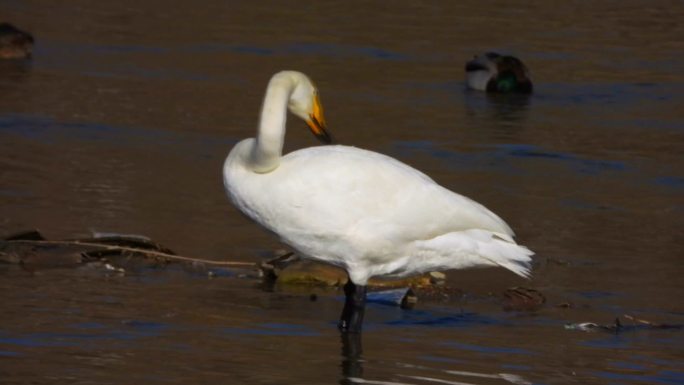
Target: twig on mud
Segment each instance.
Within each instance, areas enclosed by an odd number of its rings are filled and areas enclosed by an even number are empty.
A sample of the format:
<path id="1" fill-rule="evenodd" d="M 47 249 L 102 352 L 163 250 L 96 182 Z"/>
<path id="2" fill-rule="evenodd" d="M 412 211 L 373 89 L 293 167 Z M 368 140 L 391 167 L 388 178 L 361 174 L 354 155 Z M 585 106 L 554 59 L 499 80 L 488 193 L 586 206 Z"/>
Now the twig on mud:
<path id="1" fill-rule="evenodd" d="M 219 266 L 236 266 L 253 267 L 256 265 L 250 262 L 228 261 L 217 261 L 165 253 L 164 252 L 123 246 L 109 245 L 105 245 L 93 242 L 85 242 L 76 240 L 72 241 L 60 241 L 38 240 L 11 240 L 6 242 L 10 243 L 48 245 L 77 245 L 97 248 L 101 250 L 126 252 L 142 254 L 146 256 L 164 258 L 170 260 L 198 263 Z"/>

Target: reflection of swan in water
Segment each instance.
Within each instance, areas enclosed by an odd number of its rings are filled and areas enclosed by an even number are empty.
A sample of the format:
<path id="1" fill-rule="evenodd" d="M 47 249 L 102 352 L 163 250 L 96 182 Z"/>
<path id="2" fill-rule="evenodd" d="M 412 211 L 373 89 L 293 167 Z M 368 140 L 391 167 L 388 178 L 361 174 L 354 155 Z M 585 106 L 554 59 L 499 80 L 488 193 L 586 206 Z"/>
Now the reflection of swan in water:
<path id="1" fill-rule="evenodd" d="M 287 108 L 294 114 L 305 120 L 315 135 L 325 142 L 330 142 L 317 90 L 304 73 L 285 71 L 274 75 L 269 83 L 263 105 L 257 137 L 244 140 L 234 146 L 224 164 L 224 184 L 229 197 L 237 208 L 267 229 L 275 233 L 302 256 L 327 262 L 344 268 L 351 278 L 345 287 L 346 300 L 339 325 L 341 330 L 357 332 L 361 329 L 366 298 L 366 282 L 373 276 L 404 276 L 436 270 L 474 267 L 501 266 L 523 277 L 529 276 L 531 250 L 514 243 L 512 230 L 501 218 L 478 203 L 441 187 L 426 175 L 388 156 L 348 146 L 327 146 L 306 148 L 282 156 Z"/>
<path id="2" fill-rule="evenodd" d="M 341 333 L 342 351 L 341 350 L 342 360 L 341 364 L 342 372 L 342 377 L 340 381 L 340 385 L 349 385 L 358 383 L 359 379 L 363 379 L 362 348 L 361 337 L 361 333 Z"/>
<path id="3" fill-rule="evenodd" d="M 8 23 L 0 23 L 0 58 L 5 59 L 18 59 L 29 58 L 32 52 L 34 41 L 32 35 L 19 29 Z"/>
<path id="4" fill-rule="evenodd" d="M 339 385 L 365 384 L 406 385 L 413 383 L 420 383 L 471 384 L 473 379 L 479 383 L 485 379 L 493 380 L 497 382 L 518 385 L 532 385 L 530 381 L 520 375 L 512 373 L 489 373 L 439 368 L 433 368 L 421 365 L 416 374 L 415 365 L 403 365 L 405 370 L 400 370 L 395 366 L 393 370 L 394 376 L 403 379 L 398 382 L 384 381 L 376 381 L 365 378 L 363 365 L 365 361 L 362 355 L 362 348 L 361 333 L 341 333 L 341 365 L 342 373 Z M 412 380 L 419 382 L 405 382 Z M 462 361 L 467 363 L 467 358 Z"/>
<path id="5" fill-rule="evenodd" d="M 531 93 L 533 88 L 527 68 L 518 58 L 507 55 L 501 55 L 497 53 L 489 52 L 482 55 L 478 55 L 466 63 L 466 82 L 468 87 L 472 89 L 490 92 L 501 93 Z"/>

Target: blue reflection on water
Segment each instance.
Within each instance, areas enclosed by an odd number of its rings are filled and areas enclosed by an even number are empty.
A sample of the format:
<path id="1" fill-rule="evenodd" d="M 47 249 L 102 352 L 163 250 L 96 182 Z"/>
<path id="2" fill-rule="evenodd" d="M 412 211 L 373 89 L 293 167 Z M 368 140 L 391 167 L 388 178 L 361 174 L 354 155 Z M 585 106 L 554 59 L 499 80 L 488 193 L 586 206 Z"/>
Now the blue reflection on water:
<path id="1" fill-rule="evenodd" d="M 625 383 L 625 381 L 639 383 L 657 384 L 680 385 L 684 383 L 684 372 L 678 372 L 666 370 L 659 371 L 654 374 L 635 374 L 619 373 L 603 371 L 597 371 L 590 373 L 595 376 L 611 380 L 622 381 L 619 383 Z"/>
<path id="2" fill-rule="evenodd" d="M 275 336 L 294 336 L 305 337 L 320 336 L 319 332 L 310 329 L 303 325 L 280 323 L 261 323 L 252 328 L 229 327 L 220 329 L 223 334 L 236 335 L 252 335 Z"/>
<path id="3" fill-rule="evenodd" d="M 629 171 L 634 171 L 634 168 L 621 161 L 587 158 L 572 154 L 547 150 L 537 146 L 526 144 L 500 144 L 482 147 L 484 151 L 474 152 L 461 152 L 445 149 L 430 141 L 413 141 L 411 142 L 398 142 L 394 144 L 397 152 L 405 156 L 426 153 L 433 157 L 447 161 L 451 167 L 472 169 L 474 165 L 483 168 L 511 168 L 515 167 L 509 163 L 511 159 L 520 158 L 534 160 L 538 159 L 546 162 L 556 162 L 577 173 L 595 176 L 606 173 L 619 173 Z M 519 168 L 515 168 L 519 172 L 523 172 Z"/>
<path id="4" fill-rule="evenodd" d="M 207 153 L 211 153 L 210 148 L 226 148 L 237 141 L 220 136 L 209 136 L 205 134 L 200 134 L 134 127 L 126 127 L 97 123 L 63 122 L 40 116 L 11 114 L 6 115 L 0 115 L 0 133 L 17 135 L 44 143 L 56 143 L 60 141 L 80 141 L 100 143 L 115 143 L 119 145 L 138 148 L 145 148 L 165 146 L 172 147 L 179 153 L 194 156 L 205 157 Z"/>
<path id="5" fill-rule="evenodd" d="M 499 318 L 491 317 L 471 312 L 454 313 L 452 308 L 452 311 L 419 310 L 414 309 L 410 311 L 400 311 L 398 319 L 394 318 L 384 322 L 385 325 L 402 326 L 408 326 L 412 325 L 421 326 L 446 327 L 467 327 L 487 325 L 502 325 L 506 324 L 506 320 Z"/>
<path id="6" fill-rule="evenodd" d="M 684 177 L 670 176 L 665 176 L 663 177 L 655 178 L 654 183 L 665 187 L 669 187 L 675 189 L 684 189 Z"/>
<path id="7" fill-rule="evenodd" d="M 448 342 L 443 342 L 441 345 L 458 349 L 463 350 L 471 351 L 480 353 L 497 354 L 520 354 L 531 355 L 535 353 L 526 349 L 510 347 L 490 346 L 476 345 L 463 343 L 459 342 L 450 341 Z"/>
<path id="8" fill-rule="evenodd" d="M 84 333 L 72 333 L 50 332 L 28 333 L 23 334 L 17 333 L 9 333 L 0 331 L 0 344 L 4 344 L 25 347 L 82 347 L 90 342 L 95 344 L 99 341 L 107 340 L 122 341 L 131 341 L 143 338 L 153 337 L 161 335 L 168 327 L 168 325 L 154 322 L 135 320 L 129 320 L 121 322 L 122 328 L 117 328 L 97 323 L 80 323 L 72 325 L 75 329 L 82 329 Z"/>

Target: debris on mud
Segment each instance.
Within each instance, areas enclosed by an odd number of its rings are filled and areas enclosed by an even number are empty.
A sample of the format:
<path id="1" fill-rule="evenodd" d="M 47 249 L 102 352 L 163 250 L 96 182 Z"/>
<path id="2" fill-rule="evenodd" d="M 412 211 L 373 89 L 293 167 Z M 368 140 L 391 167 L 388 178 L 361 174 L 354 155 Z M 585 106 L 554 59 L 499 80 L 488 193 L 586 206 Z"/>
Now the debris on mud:
<path id="1" fill-rule="evenodd" d="M 93 263 L 101 263 L 106 269 L 124 273 L 127 267 L 162 267 L 170 263 L 177 262 L 210 264 L 222 266 L 254 267 L 254 264 L 245 262 L 234 262 L 212 261 L 180 256 L 168 248 L 153 241 L 147 237 L 139 235 L 108 233 L 95 233 L 93 237 L 61 240 L 47 240 L 38 230 L 30 230 L 8 236 L 0 241 L 0 263 L 16 264 L 29 271 L 48 268 L 61 267 L 77 267 Z"/>
<path id="2" fill-rule="evenodd" d="M 414 308 L 418 300 L 418 299 L 414 291 L 409 287 L 402 288 L 368 292 L 367 297 L 367 303 L 376 303 L 394 306 L 398 306 L 404 309 L 410 309 Z"/>
<path id="3" fill-rule="evenodd" d="M 234 276 L 259 280 L 262 288 L 270 291 L 275 287 L 322 288 L 340 290 L 348 280 L 345 270 L 324 263 L 302 259 L 292 252 L 281 251 L 281 255 L 259 263 L 222 261 L 209 260 L 178 255 L 171 249 L 141 235 L 110 233 L 94 233 L 91 237 L 59 240 L 47 240 L 38 230 L 29 230 L 0 239 L 0 264 L 15 264 L 28 271 L 53 268 L 93 267 L 121 275 L 144 268 L 163 268 L 171 264 L 180 264 L 184 270 L 206 275 L 210 278 L 225 276 Z M 418 276 L 399 279 L 371 279 L 368 284 L 369 288 L 368 301 L 406 308 L 413 308 L 419 299 L 436 302 L 448 302 L 463 298 L 463 291 L 446 285 L 446 275 L 440 272 L 431 272 Z M 517 287 L 504 292 L 506 310 L 523 311 L 534 311 L 545 304 L 545 297 L 536 290 Z"/>
<path id="4" fill-rule="evenodd" d="M 535 311 L 540 309 L 546 304 L 546 298 L 542 293 L 534 289 L 522 287 L 513 287 L 504 291 L 503 296 L 503 309 L 506 311 Z"/>
<path id="5" fill-rule="evenodd" d="M 565 324 L 565 329 L 570 330 L 574 330 L 588 332 L 600 331 L 614 333 L 616 334 L 621 332 L 642 330 L 669 329 L 684 329 L 684 325 L 680 324 L 673 324 L 657 323 L 637 318 L 627 314 L 622 316 L 631 323 L 623 323 L 617 316 L 612 324 L 600 324 L 592 322 L 572 323 Z"/>
<path id="6" fill-rule="evenodd" d="M 339 289 L 343 287 L 348 279 L 347 273 L 342 269 L 325 263 L 301 259 L 295 254 L 290 252 L 258 264 L 265 285 L 273 286 L 304 286 Z M 376 303 L 400 307 L 404 309 L 412 309 L 416 304 L 419 296 L 428 295 L 429 289 L 435 289 L 437 285 L 444 285 L 445 275 L 441 273 L 430 273 L 419 276 L 399 279 L 371 279 L 368 284 L 369 289 L 367 301 L 371 303 Z"/>
<path id="7" fill-rule="evenodd" d="M 293 253 L 287 253 L 282 256 L 258 264 L 264 278 L 280 285 L 305 285 L 327 287 L 343 287 L 348 278 L 346 272 L 342 269 L 325 263 L 301 259 Z M 439 280 L 434 277 L 441 277 L 441 283 L 445 279 L 443 274 L 434 276 L 430 273 L 414 277 L 397 279 L 380 279 L 374 278 L 369 281 L 368 286 L 375 288 L 429 287 Z"/>

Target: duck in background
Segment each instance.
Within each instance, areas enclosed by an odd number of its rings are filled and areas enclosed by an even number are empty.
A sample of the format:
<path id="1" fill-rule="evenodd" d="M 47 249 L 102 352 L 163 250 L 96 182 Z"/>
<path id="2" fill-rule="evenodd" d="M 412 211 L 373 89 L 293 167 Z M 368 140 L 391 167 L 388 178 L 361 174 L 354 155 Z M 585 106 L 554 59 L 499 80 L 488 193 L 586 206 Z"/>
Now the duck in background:
<path id="1" fill-rule="evenodd" d="M 532 92 L 533 86 L 529 76 L 529 72 L 523 62 L 514 56 L 506 55 L 502 55 L 493 52 L 489 52 L 482 55 L 477 55 L 471 60 L 467 62 L 465 67 L 467 88 L 484 91 L 492 93 L 521 93 L 528 94 Z"/>
<path id="2" fill-rule="evenodd" d="M 11 24 L 3 22 L 4 23 L 0 23 L 0 59 L 21 59 L 30 58 L 33 49 L 34 41 L 33 36 L 29 33 L 22 31 Z"/>

